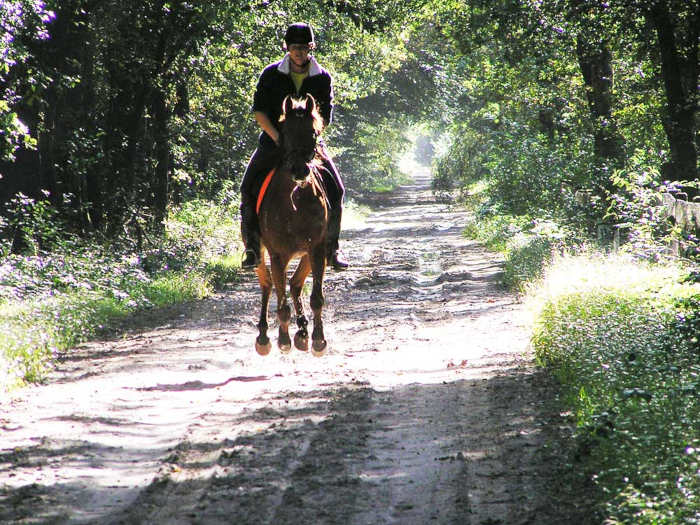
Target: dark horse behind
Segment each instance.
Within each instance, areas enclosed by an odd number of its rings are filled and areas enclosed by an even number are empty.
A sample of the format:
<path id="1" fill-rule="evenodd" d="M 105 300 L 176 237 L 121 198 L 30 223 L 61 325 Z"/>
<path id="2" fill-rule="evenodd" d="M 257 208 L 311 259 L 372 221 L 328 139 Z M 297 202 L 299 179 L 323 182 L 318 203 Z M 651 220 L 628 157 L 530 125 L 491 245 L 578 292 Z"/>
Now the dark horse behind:
<path id="1" fill-rule="evenodd" d="M 284 101 L 280 127 L 282 158 L 270 180 L 258 211 L 262 246 L 260 263 L 256 270 L 262 291 L 262 304 L 255 350 L 263 356 L 270 352 L 271 344 L 267 334 L 268 306 L 273 284 L 277 295 L 277 315 L 279 323 L 278 347 L 285 353 L 291 350 L 289 327 L 291 320 L 291 309 L 287 301 L 286 282 L 287 267 L 293 258 L 302 257 L 290 281 L 290 292 L 297 319 L 298 330 L 294 338 L 295 346 L 301 350 L 308 350 L 309 344 L 306 318 L 301 295 L 305 279 L 311 272 L 313 281 L 310 303 L 313 314 L 312 351 L 316 355 L 322 355 L 327 347 L 322 324 L 322 308 L 324 304 L 323 281 L 325 271 L 328 218 L 328 206 L 321 175 L 321 163 L 316 157 L 317 140 L 323 125 L 314 97 L 309 95 L 300 100 L 287 97 Z M 269 254 L 270 268 L 265 264 L 265 252 Z"/>

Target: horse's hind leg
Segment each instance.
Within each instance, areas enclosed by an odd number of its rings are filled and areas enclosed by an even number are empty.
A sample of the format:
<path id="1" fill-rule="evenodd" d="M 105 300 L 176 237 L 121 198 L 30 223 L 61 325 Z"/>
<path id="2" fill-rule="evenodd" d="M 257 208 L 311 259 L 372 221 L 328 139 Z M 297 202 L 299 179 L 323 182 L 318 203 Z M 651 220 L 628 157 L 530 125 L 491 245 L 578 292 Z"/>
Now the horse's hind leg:
<path id="1" fill-rule="evenodd" d="M 318 357 L 323 355 L 327 347 L 323 328 L 322 315 L 322 309 L 324 305 L 323 286 L 323 282 L 325 270 L 325 244 L 322 244 L 314 249 L 312 254 L 311 263 L 313 278 L 313 284 L 310 302 L 313 313 L 314 328 L 312 334 L 312 353 Z"/>
<path id="2" fill-rule="evenodd" d="M 256 349 L 257 353 L 264 356 L 268 354 L 271 350 L 271 344 L 267 335 L 268 323 L 268 308 L 272 287 L 272 280 L 268 269 L 264 261 L 264 254 L 261 254 L 261 259 L 260 263 L 256 269 L 256 273 L 262 290 L 262 302 L 259 322 L 258 325 L 259 333 L 256 339 Z"/>
<path id="3" fill-rule="evenodd" d="M 290 281 L 290 291 L 296 315 L 296 319 L 298 330 L 294 337 L 294 343 L 296 348 L 302 351 L 308 351 L 309 341 L 307 326 L 308 326 L 308 321 L 305 315 L 301 295 L 303 286 L 306 279 L 311 270 L 311 266 L 308 255 L 304 255 L 301 259 L 297 268 Z"/>
<path id="4" fill-rule="evenodd" d="M 288 330 L 291 319 L 291 308 L 287 302 L 286 283 L 286 268 L 289 260 L 283 260 L 281 256 L 271 254 L 271 264 L 272 278 L 275 288 L 277 296 L 277 315 L 279 324 L 278 341 L 278 346 L 283 353 L 288 353 L 291 349 L 291 341 Z"/>

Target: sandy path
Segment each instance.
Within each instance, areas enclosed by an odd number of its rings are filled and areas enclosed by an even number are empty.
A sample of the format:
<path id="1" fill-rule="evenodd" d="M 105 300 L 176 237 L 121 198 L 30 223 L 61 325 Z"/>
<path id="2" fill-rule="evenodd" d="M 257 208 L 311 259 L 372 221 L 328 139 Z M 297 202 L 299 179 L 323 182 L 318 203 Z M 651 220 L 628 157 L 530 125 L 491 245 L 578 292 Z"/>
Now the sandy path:
<path id="1" fill-rule="evenodd" d="M 27 389 L 0 403 L 0 523 L 228 523 L 449 524 L 572 523 L 559 506 L 546 499 L 555 473 L 543 448 L 548 417 L 544 403 L 548 394 L 530 363 L 521 305 L 497 285 L 500 266 L 495 257 L 460 235 L 466 213 L 435 202 L 429 190 L 429 173 L 417 170 L 414 184 L 375 202 L 379 205 L 361 228 L 344 232 L 343 248 L 353 263 L 351 271 L 327 275 L 325 329 L 331 348 L 321 359 L 295 350 L 291 354 L 260 357 L 252 349 L 260 294 L 252 274 L 230 291 L 207 300 L 142 320 L 147 329 L 132 329 L 117 340 L 88 343 L 65 359 L 45 385 Z"/>

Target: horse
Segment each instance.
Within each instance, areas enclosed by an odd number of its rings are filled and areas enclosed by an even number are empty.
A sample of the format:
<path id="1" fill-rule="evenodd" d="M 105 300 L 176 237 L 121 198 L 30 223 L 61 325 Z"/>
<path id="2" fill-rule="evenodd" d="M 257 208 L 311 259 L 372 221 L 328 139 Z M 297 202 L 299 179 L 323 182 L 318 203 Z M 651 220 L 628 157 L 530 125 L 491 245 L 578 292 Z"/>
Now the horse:
<path id="1" fill-rule="evenodd" d="M 293 258 L 300 257 L 299 263 L 289 282 L 290 292 L 295 311 L 298 329 L 294 337 L 295 348 L 307 352 L 309 345 L 308 326 L 301 295 L 306 278 L 311 272 L 313 284 L 309 302 L 313 313 L 312 353 L 317 356 L 323 355 L 327 347 L 323 329 L 322 310 L 324 305 L 323 282 L 326 265 L 326 253 L 328 222 L 328 204 L 321 174 L 322 164 L 316 153 L 317 141 L 324 124 L 316 102 L 311 94 L 302 99 L 286 97 L 283 103 L 283 113 L 280 119 L 280 144 L 281 156 L 276 168 L 270 172 L 263 185 L 265 189 L 258 200 L 258 216 L 261 244 L 261 258 L 256 270 L 262 293 L 262 304 L 255 347 L 258 354 L 268 355 L 272 346 L 268 337 L 268 306 L 273 284 L 277 295 L 277 318 L 279 323 L 278 346 L 282 354 L 291 351 L 289 328 L 291 321 L 291 310 L 287 301 L 286 283 L 287 267 Z M 270 260 L 269 270 L 265 261 L 266 251 Z"/>

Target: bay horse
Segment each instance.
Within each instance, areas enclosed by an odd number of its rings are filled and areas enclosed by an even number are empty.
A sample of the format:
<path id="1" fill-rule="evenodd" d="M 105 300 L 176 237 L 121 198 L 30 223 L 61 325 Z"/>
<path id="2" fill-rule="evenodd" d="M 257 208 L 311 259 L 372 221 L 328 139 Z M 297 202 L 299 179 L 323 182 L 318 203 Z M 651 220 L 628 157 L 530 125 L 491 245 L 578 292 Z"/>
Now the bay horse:
<path id="1" fill-rule="evenodd" d="M 267 335 L 268 323 L 268 306 L 273 284 L 277 295 L 277 316 L 279 324 L 278 343 L 281 352 L 288 353 L 291 349 L 289 330 L 291 311 L 287 301 L 286 282 L 287 267 L 293 258 L 300 257 L 300 261 L 289 283 L 298 329 L 293 340 L 299 350 L 307 351 L 309 343 L 306 318 L 301 296 L 304 283 L 310 272 L 313 279 L 310 303 L 313 314 L 312 353 L 317 356 L 324 355 L 327 345 L 323 331 L 322 308 L 324 304 L 323 281 L 325 271 L 328 222 L 328 203 L 321 175 L 322 163 L 316 155 L 317 139 L 324 125 L 315 100 L 310 94 L 303 99 L 285 98 L 280 123 L 280 142 L 281 158 L 275 170 L 269 174 L 263 185 L 264 191 L 258 200 L 258 217 L 261 237 L 261 259 L 256 271 L 262 292 L 262 304 L 256 341 L 256 351 L 261 355 L 267 355 L 272 347 Z M 270 256 L 270 270 L 265 263 L 265 251 Z"/>

